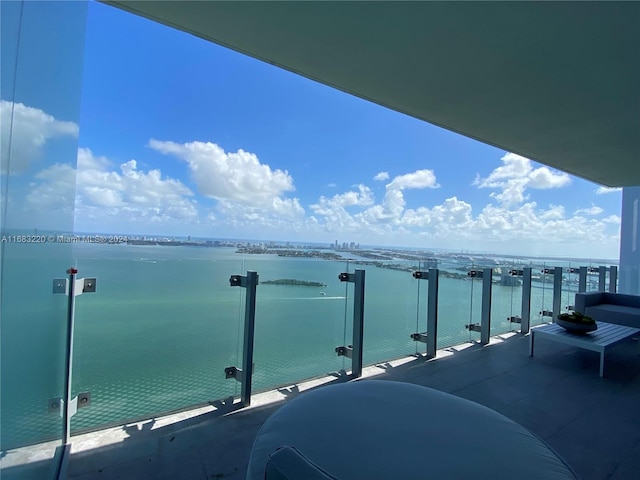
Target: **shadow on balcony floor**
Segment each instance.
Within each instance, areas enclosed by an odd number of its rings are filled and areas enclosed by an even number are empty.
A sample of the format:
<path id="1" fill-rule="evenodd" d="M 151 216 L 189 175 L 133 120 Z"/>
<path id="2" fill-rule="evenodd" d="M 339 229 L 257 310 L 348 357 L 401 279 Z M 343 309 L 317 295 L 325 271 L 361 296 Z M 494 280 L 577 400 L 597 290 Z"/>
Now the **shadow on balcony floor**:
<path id="1" fill-rule="evenodd" d="M 528 357 L 529 339 L 520 335 L 505 339 L 493 339 L 490 346 L 468 345 L 440 351 L 437 359 L 426 361 L 422 358 L 390 362 L 366 368 L 364 381 L 389 380 L 415 383 L 447 392 L 477 402 L 504 414 L 541 437 L 569 463 L 583 480 L 607 479 L 618 480 L 640 478 L 640 359 L 637 342 L 627 342 L 607 353 L 605 379 L 598 376 L 599 357 L 596 353 L 542 341 L 536 344 L 535 358 Z M 74 480 L 113 479 L 244 479 L 253 440 L 263 423 L 288 398 L 321 384 L 320 380 L 256 396 L 252 407 L 228 413 L 202 410 L 182 413 L 177 416 L 75 437 L 67 475 Z M 509 455 L 509 445 L 504 446 L 504 456 Z M 343 381 L 333 378 L 325 381 Z"/>

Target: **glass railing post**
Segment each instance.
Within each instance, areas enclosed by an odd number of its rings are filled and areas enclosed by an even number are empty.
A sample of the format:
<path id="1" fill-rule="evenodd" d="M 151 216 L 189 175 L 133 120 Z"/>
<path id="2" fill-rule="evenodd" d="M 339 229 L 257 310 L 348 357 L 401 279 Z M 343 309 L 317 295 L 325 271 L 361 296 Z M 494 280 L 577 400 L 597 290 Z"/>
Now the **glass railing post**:
<path id="1" fill-rule="evenodd" d="M 427 329 L 425 333 L 417 332 L 410 336 L 414 341 L 426 344 L 426 358 L 435 358 L 437 349 L 437 326 L 438 304 L 438 295 L 439 269 L 429 269 L 427 274 L 421 271 L 414 272 L 412 276 L 418 280 L 428 280 L 427 315 Z"/>
<path id="2" fill-rule="evenodd" d="M 562 267 L 554 267 L 553 275 L 554 275 L 553 295 L 552 312 L 552 320 L 554 323 L 561 311 L 562 285 L 562 275 L 563 271 Z"/>
<path id="3" fill-rule="evenodd" d="M 475 279 L 484 279 L 484 270 L 476 270 L 474 269 L 467 272 L 467 274 L 471 281 L 470 307 L 469 312 L 469 324 L 465 325 L 465 328 L 469 330 L 469 332 L 480 332 L 481 336 L 481 341 L 484 337 L 483 330 L 483 326 L 485 322 L 477 323 L 472 322 L 473 312 L 473 301 L 474 297 L 473 293 L 474 289 L 474 283 Z M 484 280 L 483 282 L 482 296 L 482 300 L 481 312 L 484 312 Z M 490 308 L 490 302 L 489 304 L 489 310 Z M 472 341 L 470 337 L 469 341 Z"/>
<path id="4" fill-rule="evenodd" d="M 226 367 L 225 372 L 227 378 L 234 378 L 241 382 L 241 403 L 244 407 L 250 405 L 252 384 L 253 366 L 253 355 L 255 331 L 255 321 L 256 289 L 259 279 L 257 272 L 248 271 L 246 276 L 236 275 L 231 276 L 230 281 L 230 286 L 239 286 L 246 289 L 245 312 L 242 371 L 235 367 Z"/>
<path id="5" fill-rule="evenodd" d="M 483 271 L 482 304 L 481 311 L 481 344 L 485 345 L 489 343 L 491 327 L 491 307 L 492 285 L 492 280 L 493 268 L 485 268 Z"/>
<path id="6" fill-rule="evenodd" d="M 582 266 L 580 267 L 579 268 L 579 276 L 578 291 L 579 293 L 586 292 L 587 288 L 587 268 L 586 266 Z"/>
<path id="7" fill-rule="evenodd" d="M 426 346 L 426 354 L 427 358 L 435 358 L 437 349 L 437 339 L 438 307 L 438 295 L 439 273 L 439 269 L 429 269 L 428 299 L 427 316 L 427 332 L 428 334 Z"/>
<path id="8" fill-rule="evenodd" d="M 569 284 L 568 287 L 568 295 L 566 309 L 569 310 L 574 310 L 575 306 L 574 304 L 575 302 L 575 293 L 572 297 L 571 294 L 571 284 Z M 569 275 L 579 273 L 579 268 L 570 267 L 566 270 Z M 576 292 L 578 291 L 577 289 Z"/>
<path id="9" fill-rule="evenodd" d="M 617 266 L 610 266 L 609 269 L 610 274 L 609 277 L 609 292 L 612 293 L 616 293 L 617 289 L 617 278 L 618 270 Z"/>
<path id="10" fill-rule="evenodd" d="M 605 266 L 599 266 L 598 271 L 598 291 L 603 293 L 606 289 L 606 279 L 607 267 Z"/>
<path id="11" fill-rule="evenodd" d="M 68 279 L 54 279 L 53 284 L 53 294 L 66 294 L 68 298 L 65 355 L 65 398 L 59 402 L 60 409 L 60 413 L 63 419 L 63 445 L 69 445 L 70 441 L 71 425 L 70 424 L 72 416 L 76 413 L 78 408 L 86 407 L 90 405 L 90 392 L 81 393 L 77 396 L 72 398 L 73 347 L 74 343 L 75 315 L 75 309 L 76 297 L 84 293 L 94 293 L 96 290 L 96 278 L 78 279 L 76 277 L 78 270 L 72 267 L 65 272 L 70 275 Z M 56 403 L 54 398 L 50 403 L 50 408 Z"/>
<path id="12" fill-rule="evenodd" d="M 531 293 L 532 281 L 532 267 L 524 267 L 522 271 L 523 272 L 522 297 L 521 320 L 521 333 L 525 334 L 529 332 L 530 328 Z"/>
<path id="13" fill-rule="evenodd" d="M 75 316 L 75 283 L 77 269 L 71 268 L 66 271 L 69 275 L 68 300 L 68 310 L 66 339 L 65 372 L 65 396 L 63 408 L 63 443 L 66 445 L 70 443 L 70 430 L 71 432 L 70 421 L 72 415 L 70 411 L 71 405 L 71 396 L 73 360 L 73 344 Z"/>
<path id="14" fill-rule="evenodd" d="M 352 371 L 354 377 L 360 377 L 362 373 L 363 359 L 363 337 L 364 315 L 365 281 L 365 270 L 355 270 L 354 301 L 353 328 L 353 346 Z"/>
<path id="15" fill-rule="evenodd" d="M 364 308 L 365 292 L 365 270 L 355 270 L 355 273 L 342 273 L 338 276 L 340 281 L 345 282 L 354 283 L 354 299 L 353 322 L 353 334 L 352 345 L 336 347 L 336 351 L 339 356 L 345 356 L 352 359 L 352 377 L 357 378 L 362 375 L 363 359 Z"/>

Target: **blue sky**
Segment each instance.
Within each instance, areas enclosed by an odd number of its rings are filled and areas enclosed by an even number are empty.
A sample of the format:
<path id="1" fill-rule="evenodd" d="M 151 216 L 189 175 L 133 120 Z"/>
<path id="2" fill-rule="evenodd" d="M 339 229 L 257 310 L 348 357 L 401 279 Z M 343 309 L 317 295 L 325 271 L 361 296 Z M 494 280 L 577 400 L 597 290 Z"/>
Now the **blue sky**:
<path id="1" fill-rule="evenodd" d="M 75 229 L 80 231 L 305 241 L 355 241 L 363 244 L 394 245 L 536 255 L 575 255 L 598 258 L 618 257 L 621 193 L 602 190 L 598 185 L 558 172 L 503 150 L 483 144 L 335 90 L 200 39 L 101 4 L 91 2 L 88 11 L 79 135 L 63 112 L 51 112 L 46 105 L 22 102 L 15 111 L 49 132 L 46 143 L 37 146 L 43 160 L 29 164 L 32 207 L 38 204 L 38 194 L 52 194 L 75 174 Z M 78 138 L 78 166 L 49 154 L 59 137 Z"/>

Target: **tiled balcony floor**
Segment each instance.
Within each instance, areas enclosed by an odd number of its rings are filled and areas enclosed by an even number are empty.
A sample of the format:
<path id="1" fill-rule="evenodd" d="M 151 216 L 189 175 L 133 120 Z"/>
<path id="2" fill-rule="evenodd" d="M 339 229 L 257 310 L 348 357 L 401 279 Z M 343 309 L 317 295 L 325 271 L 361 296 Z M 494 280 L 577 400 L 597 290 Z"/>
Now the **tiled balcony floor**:
<path id="1" fill-rule="evenodd" d="M 477 402 L 500 412 L 529 429 L 550 444 L 574 469 L 582 479 L 640 479 L 640 359 L 637 342 L 628 341 L 607 353 L 604 379 L 598 376 L 599 354 L 539 340 L 534 358 L 528 356 L 529 338 L 518 334 L 507 339 L 494 339 L 490 346 L 468 345 L 440 352 L 436 360 L 412 359 L 367 368 L 365 382 L 380 379 L 410 382 L 442 390 Z M 116 479 L 132 480 L 157 479 L 244 479 L 251 447 L 255 436 L 265 419 L 282 404 L 284 398 L 298 395 L 298 386 L 257 396 L 253 407 L 224 415 L 209 409 L 181 414 L 176 417 L 75 437 L 67 475 L 73 480 Z M 300 390 L 313 387 L 316 383 L 299 386 Z M 504 445 L 504 455 L 509 456 L 509 445 Z"/>

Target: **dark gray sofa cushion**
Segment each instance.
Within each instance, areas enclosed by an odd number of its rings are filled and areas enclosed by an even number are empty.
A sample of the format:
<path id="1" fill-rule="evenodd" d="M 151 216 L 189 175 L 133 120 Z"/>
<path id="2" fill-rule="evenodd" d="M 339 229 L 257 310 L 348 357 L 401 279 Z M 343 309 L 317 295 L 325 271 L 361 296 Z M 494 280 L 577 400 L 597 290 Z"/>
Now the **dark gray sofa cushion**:
<path id="1" fill-rule="evenodd" d="M 640 328 L 640 296 L 634 295 L 622 294 L 603 292 L 585 292 L 583 293 L 577 293 L 575 297 L 575 311 L 582 313 L 595 319 L 593 320 Z"/>
<path id="2" fill-rule="evenodd" d="M 640 328 L 640 309 L 636 308 L 609 304 L 599 304 L 599 305 L 585 308 L 585 315 L 600 321 L 633 327 Z"/>

